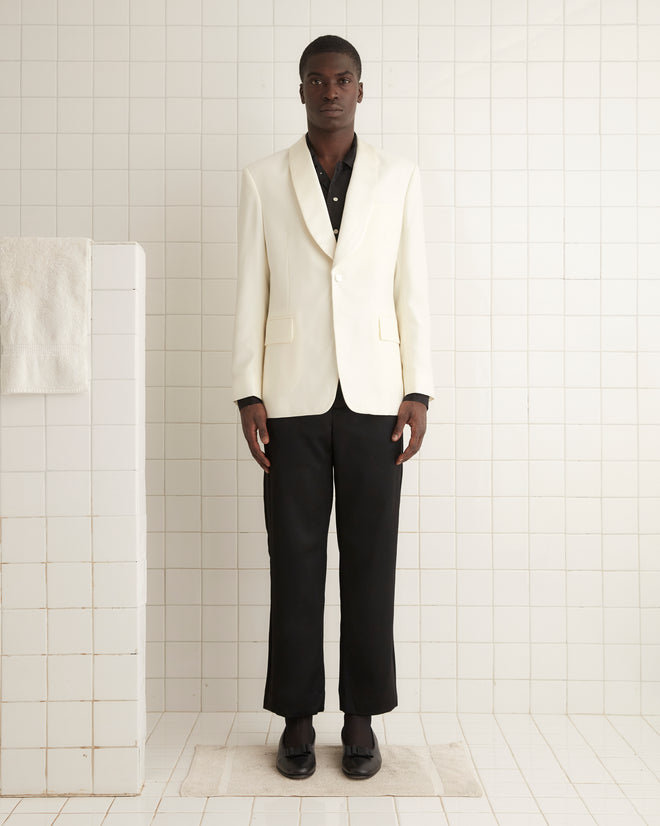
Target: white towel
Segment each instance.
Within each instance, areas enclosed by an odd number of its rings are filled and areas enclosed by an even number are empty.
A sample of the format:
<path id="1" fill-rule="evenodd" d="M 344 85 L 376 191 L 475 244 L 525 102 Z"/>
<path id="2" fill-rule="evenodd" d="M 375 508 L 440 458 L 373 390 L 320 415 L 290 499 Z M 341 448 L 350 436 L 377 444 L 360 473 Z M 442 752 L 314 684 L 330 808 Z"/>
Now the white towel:
<path id="1" fill-rule="evenodd" d="M 69 393 L 84 392 L 89 388 L 88 331 L 91 255 L 91 240 L 83 238 L 0 238 L 0 389 L 2 393 Z"/>

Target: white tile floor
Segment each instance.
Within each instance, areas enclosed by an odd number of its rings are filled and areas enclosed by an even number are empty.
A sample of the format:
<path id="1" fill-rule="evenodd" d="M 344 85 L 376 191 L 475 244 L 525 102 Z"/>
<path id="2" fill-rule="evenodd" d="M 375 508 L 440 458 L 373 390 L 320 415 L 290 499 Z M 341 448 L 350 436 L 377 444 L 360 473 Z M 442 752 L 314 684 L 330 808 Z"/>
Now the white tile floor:
<path id="1" fill-rule="evenodd" d="M 660 717 L 611 716 L 497 715 L 392 714 L 376 719 L 375 728 L 382 743 L 418 744 L 464 740 L 468 745 L 486 795 L 478 799 L 452 798 L 180 798 L 178 789 L 187 772 L 195 744 L 277 742 L 282 722 L 269 714 L 191 713 L 150 714 L 150 734 L 147 746 L 147 779 L 142 796 L 118 798 L 0 798 L 0 825 L 5 826 L 227 826 L 535 826 L 542 823 L 551 826 L 660 826 Z M 314 719 L 318 743 L 336 742 L 341 723 L 340 715 L 327 713 Z"/>

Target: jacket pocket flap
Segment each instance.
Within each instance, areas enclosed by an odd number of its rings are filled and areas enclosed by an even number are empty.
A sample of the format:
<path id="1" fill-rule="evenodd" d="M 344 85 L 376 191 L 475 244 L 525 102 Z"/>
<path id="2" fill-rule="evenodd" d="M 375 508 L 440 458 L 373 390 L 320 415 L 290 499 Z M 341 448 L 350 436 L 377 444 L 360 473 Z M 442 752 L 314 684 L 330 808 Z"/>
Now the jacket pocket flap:
<path id="1" fill-rule="evenodd" d="M 398 329 L 398 325 L 396 317 L 392 316 L 379 316 L 379 331 L 380 339 L 399 343 L 400 339 Z"/>
<path id="2" fill-rule="evenodd" d="M 293 337 L 293 317 L 280 317 L 278 318 L 268 318 L 266 326 L 265 341 L 265 345 L 280 343 L 288 343 L 292 341 Z"/>

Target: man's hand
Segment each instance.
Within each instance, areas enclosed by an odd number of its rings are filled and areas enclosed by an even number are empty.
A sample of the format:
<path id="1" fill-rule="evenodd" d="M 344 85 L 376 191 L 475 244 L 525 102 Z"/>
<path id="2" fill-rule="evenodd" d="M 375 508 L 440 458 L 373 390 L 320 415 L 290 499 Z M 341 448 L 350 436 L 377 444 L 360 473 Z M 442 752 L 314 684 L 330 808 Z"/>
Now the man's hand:
<path id="1" fill-rule="evenodd" d="M 259 436 L 263 444 L 269 443 L 269 437 L 267 429 L 267 415 L 265 407 L 262 402 L 247 405 L 240 410 L 243 433 L 251 453 L 253 457 L 266 473 L 269 473 L 271 463 L 260 446 L 257 437 Z"/>
<path id="2" fill-rule="evenodd" d="M 403 401 L 400 406 L 395 427 L 392 433 L 392 441 L 397 441 L 402 437 L 404 426 L 408 424 L 411 430 L 411 434 L 409 443 L 405 450 L 396 458 L 396 465 L 400 465 L 416 454 L 420 448 L 426 431 L 427 409 L 423 403 L 415 401 Z"/>

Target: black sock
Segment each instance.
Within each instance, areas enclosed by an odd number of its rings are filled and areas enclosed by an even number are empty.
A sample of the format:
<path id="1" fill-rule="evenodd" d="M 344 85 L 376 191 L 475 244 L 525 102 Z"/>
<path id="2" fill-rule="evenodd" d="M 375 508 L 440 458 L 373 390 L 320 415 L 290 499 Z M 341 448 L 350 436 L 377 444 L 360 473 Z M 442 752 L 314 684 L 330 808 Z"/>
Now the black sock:
<path id="1" fill-rule="evenodd" d="M 285 717 L 286 725 L 284 737 L 284 742 L 285 746 L 298 746 L 312 743 L 314 738 L 312 723 L 312 716 L 304 716 L 302 717 Z"/>
<path id="2" fill-rule="evenodd" d="M 363 746 L 369 748 L 373 747 L 373 738 L 371 728 L 371 715 L 359 715 L 346 713 L 344 716 L 344 727 L 342 731 L 342 742 L 347 745 Z"/>

